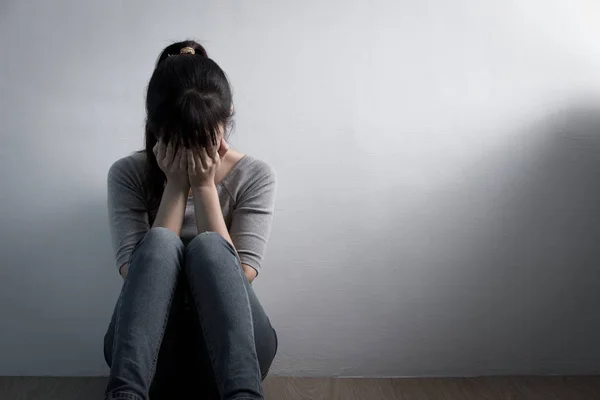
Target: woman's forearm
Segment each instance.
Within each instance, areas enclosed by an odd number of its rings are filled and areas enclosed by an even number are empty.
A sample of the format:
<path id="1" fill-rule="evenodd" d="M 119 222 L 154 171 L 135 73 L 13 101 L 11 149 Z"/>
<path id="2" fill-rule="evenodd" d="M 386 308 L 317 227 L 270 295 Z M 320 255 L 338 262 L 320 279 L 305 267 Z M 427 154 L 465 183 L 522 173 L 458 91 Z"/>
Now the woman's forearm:
<path id="1" fill-rule="evenodd" d="M 167 183 L 161 201 L 157 214 L 152 227 L 163 227 L 171 230 L 178 235 L 180 235 L 182 225 L 189 191 L 189 187 L 182 187 Z"/>
<path id="2" fill-rule="evenodd" d="M 210 231 L 218 233 L 230 243 L 233 244 L 224 220 L 218 195 L 218 193 L 215 186 L 209 186 L 205 187 L 195 187 L 191 189 L 193 193 L 197 228 L 199 233 Z"/>

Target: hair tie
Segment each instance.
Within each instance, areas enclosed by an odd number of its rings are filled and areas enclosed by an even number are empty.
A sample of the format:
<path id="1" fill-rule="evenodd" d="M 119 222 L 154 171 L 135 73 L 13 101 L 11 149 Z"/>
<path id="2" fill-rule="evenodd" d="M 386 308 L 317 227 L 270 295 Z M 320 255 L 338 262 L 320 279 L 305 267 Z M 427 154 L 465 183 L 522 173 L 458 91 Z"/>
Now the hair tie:
<path id="1" fill-rule="evenodd" d="M 195 50 L 191 47 L 185 47 L 180 50 L 180 54 L 195 54 Z"/>

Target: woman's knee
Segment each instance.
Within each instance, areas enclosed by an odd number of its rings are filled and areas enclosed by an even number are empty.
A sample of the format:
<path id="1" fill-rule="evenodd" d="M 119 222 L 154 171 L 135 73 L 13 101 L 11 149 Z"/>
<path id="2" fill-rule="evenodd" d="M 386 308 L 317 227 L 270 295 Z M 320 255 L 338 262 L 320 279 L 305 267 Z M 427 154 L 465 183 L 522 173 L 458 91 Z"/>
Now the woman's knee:
<path id="1" fill-rule="evenodd" d="M 235 251 L 230 243 L 225 240 L 221 235 L 215 232 L 204 232 L 197 235 L 188 245 L 185 250 L 186 256 L 193 254 L 197 256 L 201 255 L 205 256 L 219 254 L 229 254 L 236 256 Z"/>
<path id="2" fill-rule="evenodd" d="M 219 269 L 223 273 L 228 270 L 227 266 L 232 266 L 232 269 L 239 270 L 239 260 L 235 251 L 234 247 L 219 234 L 215 232 L 205 232 L 198 235 L 189 243 L 185 249 L 185 269 L 191 268 L 195 271 L 206 268 L 210 269 L 215 265 L 219 264 Z"/>
<path id="3" fill-rule="evenodd" d="M 172 265 L 178 267 L 182 260 L 185 247 L 179 236 L 174 232 L 166 228 L 160 227 L 154 227 L 148 231 L 134 250 L 131 257 L 131 263 L 135 263 L 136 257 L 147 264 L 149 261 L 156 260 L 160 261 L 161 266 L 165 266 Z"/>

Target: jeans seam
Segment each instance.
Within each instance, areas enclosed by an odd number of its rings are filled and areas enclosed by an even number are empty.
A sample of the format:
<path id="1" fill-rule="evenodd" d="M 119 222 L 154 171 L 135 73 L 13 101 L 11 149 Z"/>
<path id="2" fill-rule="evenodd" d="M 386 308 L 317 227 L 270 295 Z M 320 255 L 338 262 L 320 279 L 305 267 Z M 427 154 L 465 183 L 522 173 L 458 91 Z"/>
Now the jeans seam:
<path id="1" fill-rule="evenodd" d="M 121 312 L 121 296 L 126 290 L 129 285 L 128 284 L 130 280 L 125 277 L 122 289 L 119 295 L 117 302 L 117 307 L 115 319 L 115 325 L 114 329 L 115 335 L 118 330 L 118 326 Z M 130 255 L 129 260 L 129 265 L 131 265 L 131 260 L 139 247 L 146 237 L 144 234 L 136 244 Z M 117 341 L 113 339 L 113 345 L 111 350 L 111 354 L 114 354 Z"/>
<path id="2" fill-rule="evenodd" d="M 200 326 L 209 355 L 210 360 L 214 375 L 217 382 L 217 389 L 220 395 L 223 395 L 223 391 L 220 387 L 220 384 L 224 384 L 216 367 L 215 357 L 212 343 L 209 343 L 209 339 L 206 330 L 204 321 L 204 317 L 202 312 L 202 308 L 201 302 L 197 301 L 198 297 L 193 284 L 190 284 L 190 290 L 192 294 L 194 304 L 196 308 L 196 312 L 199 318 Z M 221 240 L 226 243 L 231 247 L 231 244 L 224 239 L 221 235 L 215 232 L 202 232 L 197 236 L 203 235 L 207 235 L 214 234 L 218 235 Z M 190 271 L 185 268 L 186 276 L 190 282 L 193 281 Z M 189 243 L 192 245 L 194 241 Z"/>
<path id="3" fill-rule="evenodd" d="M 217 383 L 223 383 L 222 382 L 221 377 L 218 372 L 216 366 L 215 358 L 212 345 L 208 343 L 208 336 L 205 327 L 204 319 L 203 314 L 201 311 L 202 308 L 199 301 L 197 301 L 197 296 L 194 289 L 193 285 L 190 285 L 190 290 L 192 293 L 194 303 L 196 307 L 196 312 L 199 318 L 200 322 L 200 326 L 209 355 L 213 372 L 215 376 Z M 217 385 L 217 389 L 222 396 L 222 391 L 218 384 Z"/>
<path id="4" fill-rule="evenodd" d="M 168 322 L 169 317 L 171 312 L 171 307 L 176 290 L 177 284 L 171 292 L 169 300 L 169 305 L 166 312 L 161 331 L 157 345 L 155 349 L 155 353 L 150 369 L 147 379 L 147 385 L 151 385 L 152 378 L 155 372 L 158 358 L 159 358 L 160 348 L 162 344 Z"/>
<path id="5" fill-rule="evenodd" d="M 122 304 L 121 301 L 121 297 L 122 295 L 125 291 L 128 286 L 128 284 L 129 280 L 125 279 L 122 290 L 117 301 L 117 307 L 115 319 L 114 336 L 116 336 L 116 332 L 118 332 L 119 323 L 121 311 Z M 117 346 L 117 339 L 116 341 L 114 337 L 113 340 L 111 352 L 111 355 L 114 355 L 116 346 Z"/>

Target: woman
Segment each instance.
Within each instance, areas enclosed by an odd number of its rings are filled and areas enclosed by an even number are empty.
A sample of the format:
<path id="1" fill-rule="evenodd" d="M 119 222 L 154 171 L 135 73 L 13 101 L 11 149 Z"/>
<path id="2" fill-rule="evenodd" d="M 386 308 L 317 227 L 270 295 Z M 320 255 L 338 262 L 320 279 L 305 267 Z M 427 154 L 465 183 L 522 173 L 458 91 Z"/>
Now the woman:
<path id="1" fill-rule="evenodd" d="M 170 45 L 161 53 L 148 87 L 146 103 L 147 114 L 145 149 L 115 162 L 108 172 L 108 206 L 111 232 L 119 271 L 125 280 L 105 337 L 104 354 L 111 371 L 105 398 L 140 400 L 163 398 L 263 399 L 261 380 L 265 378 L 277 350 L 277 337 L 250 284 L 260 269 L 269 234 L 274 205 L 275 177 L 271 168 L 263 162 L 229 148 L 224 137 L 233 115 L 232 92 L 225 74 L 197 42 L 187 41 Z"/>

